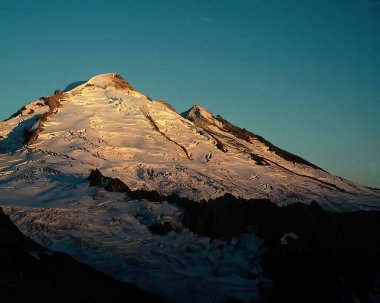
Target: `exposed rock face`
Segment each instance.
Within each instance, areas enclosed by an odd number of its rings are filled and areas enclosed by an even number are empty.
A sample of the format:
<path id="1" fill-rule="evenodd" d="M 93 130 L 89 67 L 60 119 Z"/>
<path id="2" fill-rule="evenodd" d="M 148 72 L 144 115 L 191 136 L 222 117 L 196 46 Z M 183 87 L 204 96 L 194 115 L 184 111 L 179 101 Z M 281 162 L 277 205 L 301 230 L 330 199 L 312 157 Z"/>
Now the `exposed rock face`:
<path id="1" fill-rule="evenodd" d="M 59 252 L 51 252 L 22 234 L 13 224 L 0 208 L 0 280 L 1 302 L 60 302 L 64 303 L 71 302 L 120 302 L 120 297 L 126 302 L 161 302 L 160 298 L 130 284 L 121 283 L 111 279 L 88 266 L 80 263 L 66 254 Z"/>
<path id="2" fill-rule="evenodd" d="M 58 108 L 62 106 L 60 100 L 63 99 L 64 95 L 60 90 L 56 90 L 52 96 L 44 97 L 43 97 L 39 99 L 45 103 L 45 105 L 49 105 L 49 111 L 45 112 L 39 119 L 35 126 L 34 126 L 30 129 L 26 129 L 24 133 L 24 141 L 26 145 L 30 145 L 33 144 L 38 137 L 40 133 L 44 130 L 44 126 L 43 122 L 46 122 L 50 116 L 54 114 Z"/>
<path id="3" fill-rule="evenodd" d="M 122 78 L 119 74 L 115 74 L 114 77 L 115 88 L 120 89 L 131 90 L 135 90 L 129 83 Z"/>

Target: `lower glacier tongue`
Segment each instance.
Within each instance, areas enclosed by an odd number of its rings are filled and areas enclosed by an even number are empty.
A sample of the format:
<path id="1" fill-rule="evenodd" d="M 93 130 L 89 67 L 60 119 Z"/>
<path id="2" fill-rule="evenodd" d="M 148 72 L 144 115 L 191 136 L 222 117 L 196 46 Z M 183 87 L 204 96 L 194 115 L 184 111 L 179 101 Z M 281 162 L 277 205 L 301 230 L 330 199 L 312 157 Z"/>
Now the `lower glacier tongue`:
<path id="1" fill-rule="evenodd" d="M 262 277 L 262 273 L 258 264 L 257 253 L 263 241 L 251 233 L 237 239 L 233 239 L 230 244 L 204 237 L 199 237 L 181 226 L 179 208 L 165 202 L 155 203 L 144 200 L 125 202 L 122 194 L 102 192 L 102 190 L 93 196 L 82 196 L 80 201 L 71 201 L 75 208 L 50 208 L 6 207 L 5 210 L 22 231 L 35 240 L 52 250 L 59 250 L 70 254 L 79 260 L 92 266 L 119 280 L 125 281 L 159 294 L 171 302 L 221 302 L 228 298 L 235 298 L 243 301 L 260 300 L 259 287 L 271 283 Z M 148 227 L 152 222 L 166 220 L 176 229 L 163 236 L 152 234 Z"/>

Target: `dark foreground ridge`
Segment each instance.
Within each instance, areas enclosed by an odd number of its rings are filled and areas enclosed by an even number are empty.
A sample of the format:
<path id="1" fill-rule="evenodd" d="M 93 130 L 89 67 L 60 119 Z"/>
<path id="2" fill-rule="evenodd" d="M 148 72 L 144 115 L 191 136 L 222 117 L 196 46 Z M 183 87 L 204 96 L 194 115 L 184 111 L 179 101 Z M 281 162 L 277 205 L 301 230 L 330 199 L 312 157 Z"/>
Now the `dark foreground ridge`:
<path id="1" fill-rule="evenodd" d="M 138 190 L 133 191 L 119 179 L 104 177 L 99 170 L 93 170 L 89 178 L 92 185 L 104 186 L 106 190 L 125 192 L 130 199 L 146 199 L 150 201 L 167 201 L 183 208 L 182 225 L 200 236 L 205 236 L 215 239 L 223 239 L 227 242 L 233 237 L 238 237 L 245 233 L 254 231 L 264 242 L 259 256 L 265 276 L 273 281 L 273 288 L 261 290 L 266 302 L 380 302 L 380 212 L 357 211 L 348 213 L 336 213 L 323 210 L 316 202 L 310 204 L 296 203 L 280 208 L 268 200 L 247 200 L 228 195 L 213 200 L 197 202 L 174 195 L 164 196 L 155 191 Z M 159 226 L 156 224 L 149 229 L 154 233 L 164 236 L 172 230 L 168 223 Z"/>
<path id="2" fill-rule="evenodd" d="M 125 302 L 162 302 L 158 297 L 132 285 L 115 281 L 90 267 L 79 262 L 66 254 L 59 252 L 51 252 L 22 234 L 0 208 L 0 302 L 4 303 L 13 302 L 65 302 L 94 302 L 98 303 L 113 302 Z"/>

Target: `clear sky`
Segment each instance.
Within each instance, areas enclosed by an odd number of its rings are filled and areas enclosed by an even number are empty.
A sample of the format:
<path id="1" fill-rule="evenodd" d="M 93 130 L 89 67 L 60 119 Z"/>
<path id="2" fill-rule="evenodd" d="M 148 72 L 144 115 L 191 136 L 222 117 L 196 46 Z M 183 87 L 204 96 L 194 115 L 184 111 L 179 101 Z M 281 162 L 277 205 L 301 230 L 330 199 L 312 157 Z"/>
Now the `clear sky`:
<path id="1" fill-rule="evenodd" d="M 64 87 L 74 81 L 85 80 L 94 75 L 107 72 L 118 72 L 137 89 L 155 99 L 163 98 L 181 112 L 198 103 L 235 124 L 261 135 L 280 147 L 301 156 L 333 173 L 369 186 L 380 187 L 380 0 L 232 0 L 114 1 L 0 0 L 0 119 L 6 118 L 26 103 Z"/>

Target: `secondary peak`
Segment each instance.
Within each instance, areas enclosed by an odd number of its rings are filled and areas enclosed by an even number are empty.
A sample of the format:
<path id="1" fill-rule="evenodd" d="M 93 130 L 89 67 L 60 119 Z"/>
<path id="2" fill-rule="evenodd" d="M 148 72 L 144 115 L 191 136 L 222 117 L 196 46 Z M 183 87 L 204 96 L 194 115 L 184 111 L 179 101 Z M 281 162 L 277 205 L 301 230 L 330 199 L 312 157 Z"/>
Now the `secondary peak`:
<path id="1" fill-rule="evenodd" d="M 202 118 L 209 120 L 212 119 L 213 115 L 213 114 L 206 109 L 204 107 L 197 103 L 187 111 L 186 111 L 183 113 L 181 115 L 191 121 L 193 121 Z"/>

